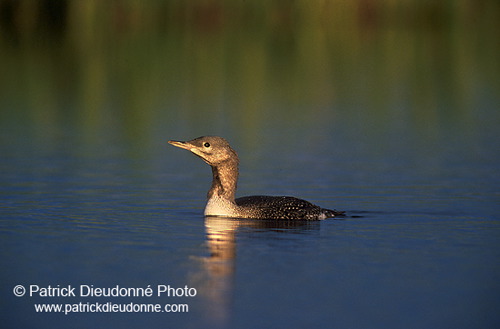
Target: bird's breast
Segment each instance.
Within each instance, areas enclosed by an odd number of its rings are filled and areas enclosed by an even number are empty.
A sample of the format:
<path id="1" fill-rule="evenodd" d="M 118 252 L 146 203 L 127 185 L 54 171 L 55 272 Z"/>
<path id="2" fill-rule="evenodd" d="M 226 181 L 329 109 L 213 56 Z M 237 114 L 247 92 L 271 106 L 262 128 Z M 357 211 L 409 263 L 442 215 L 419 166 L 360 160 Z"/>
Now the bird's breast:
<path id="1" fill-rule="evenodd" d="M 238 213 L 237 212 L 236 205 L 230 201 L 221 197 L 213 196 L 207 202 L 204 213 L 205 216 L 210 216 L 233 217 L 237 217 Z"/>

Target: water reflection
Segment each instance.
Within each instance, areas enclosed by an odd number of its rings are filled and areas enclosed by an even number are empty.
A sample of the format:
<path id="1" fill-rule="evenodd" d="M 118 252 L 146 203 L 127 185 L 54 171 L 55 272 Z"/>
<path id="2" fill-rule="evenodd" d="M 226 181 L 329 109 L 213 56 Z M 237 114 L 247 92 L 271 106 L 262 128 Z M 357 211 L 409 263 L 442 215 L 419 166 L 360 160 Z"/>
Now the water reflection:
<path id="1" fill-rule="evenodd" d="M 238 230 L 243 228 L 248 229 L 253 232 L 266 232 L 295 233 L 319 227 L 317 222 L 270 220 L 242 220 L 231 218 L 206 216 L 205 221 L 206 239 L 209 252 L 209 256 L 199 259 L 201 265 L 200 272 L 195 274 L 194 279 L 197 283 L 198 291 L 201 297 L 205 299 L 204 303 L 206 310 L 207 318 L 219 326 L 228 325 L 232 299 L 234 278 L 236 269 L 237 241 L 236 235 Z"/>
<path id="2" fill-rule="evenodd" d="M 233 282 L 235 270 L 236 246 L 236 241 L 235 234 L 239 224 L 236 220 L 222 218 L 209 217 L 205 218 L 206 239 L 209 251 L 209 256 L 201 259 L 202 266 L 201 270 L 200 277 L 204 279 L 199 286 L 199 291 L 202 297 L 206 299 L 205 305 L 208 318 L 219 325 L 227 324 L 229 317 L 229 312 L 233 287 Z"/>
<path id="3" fill-rule="evenodd" d="M 390 1 L 359 1 L 348 2 L 314 2 L 306 1 L 253 3 L 228 1 L 153 2 L 47 1 L 24 2 L 19 6 L 5 0 L 0 8 L 0 60 L 3 65 L 0 80 L 0 115 L 8 129 L 13 121 L 32 128 L 32 138 L 51 143 L 73 123 L 83 144 L 121 135 L 129 145 L 137 145 L 136 153 L 155 138 L 153 133 L 168 129 L 200 131 L 208 126 L 237 135 L 249 145 L 256 143 L 268 127 L 290 125 L 294 127 L 312 121 L 319 139 L 336 122 L 361 124 L 354 129 L 388 131 L 391 126 L 400 125 L 405 131 L 412 126 L 429 139 L 440 139 L 440 127 L 455 119 L 464 120 L 467 130 L 480 129 L 476 109 L 495 105 L 499 89 L 497 57 L 499 50 L 494 31 L 498 30 L 498 6 L 495 1 L 482 1 L 480 6 L 472 6 L 473 0 L 450 5 L 445 2 L 406 1 L 403 5 Z"/>

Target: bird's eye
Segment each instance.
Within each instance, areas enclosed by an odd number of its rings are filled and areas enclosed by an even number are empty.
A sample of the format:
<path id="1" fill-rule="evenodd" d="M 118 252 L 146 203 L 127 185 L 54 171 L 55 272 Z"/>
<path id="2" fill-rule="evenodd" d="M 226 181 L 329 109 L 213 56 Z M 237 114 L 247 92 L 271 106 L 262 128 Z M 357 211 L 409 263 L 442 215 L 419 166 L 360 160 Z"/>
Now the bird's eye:
<path id="1" fill-rule="evenodd" d="M 204 147 L 209 148 L 210 147 L 210 143 L 206 142 L 202 145 L 204 145 Z"/>

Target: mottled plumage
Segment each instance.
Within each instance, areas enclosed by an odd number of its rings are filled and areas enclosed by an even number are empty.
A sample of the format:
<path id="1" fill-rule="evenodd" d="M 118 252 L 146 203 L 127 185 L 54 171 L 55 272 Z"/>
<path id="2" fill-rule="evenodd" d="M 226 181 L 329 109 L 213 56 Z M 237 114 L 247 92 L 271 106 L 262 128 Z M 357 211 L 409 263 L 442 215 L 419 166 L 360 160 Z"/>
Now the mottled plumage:
<path id="1" fill-rule="evenodd" d="M 340 212 L 328 209 L 324 209 L 305 200 L 288 196 L 259 196 L 250 196 L 238 198 L 235 201 L 238 206 L 248 210 L 249 213 L 253 213 L 258 218 L 286 219 L 287 220 L 299 219 L 304 220 L 312 220 L 325 219 L 341 215 L 345 212 Z"/>
<path id="2" fill-rule="evenodd" d="M 174 141 L 168 141 L 173 145 L 190 151 L 201 158 L 212 167 L 213 178 L 211 187 L 207 195 L 208 200 L 205 210 L 205 216 L 218 216 L 240 218 L 298 220 L 320 220 L 337 216 L 342 216 L 345 212 L 326 209 L 322 208 L 307 201 L 293 197 L 285 196 L 248 196 L 235 199 L 235 194 L 237 185 L 239 160 L 237 154 L 225 139 L 215 136 L 204 136 L 186 142 Z"/>

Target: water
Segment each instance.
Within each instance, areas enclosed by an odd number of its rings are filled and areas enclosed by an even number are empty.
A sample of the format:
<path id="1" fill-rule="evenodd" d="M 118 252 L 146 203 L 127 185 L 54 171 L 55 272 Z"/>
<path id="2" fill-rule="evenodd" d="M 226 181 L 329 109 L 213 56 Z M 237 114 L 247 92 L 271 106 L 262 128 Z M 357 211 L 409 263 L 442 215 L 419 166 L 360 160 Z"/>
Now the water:
<path id="1" fill-rule="evenodd" d="M 210 182 L 210 170 L 203 162 L 186 152 L 167 145 L 165 140 L 179 136 L 162 135 L 163 142 L 138 156 L 120 148 L 121 141 L 111 144 L 105 139 L 86 149 L 78 146 L 77 134 L 67 131 L 49 146 L 32 139 L 29 144 L 21 129 L 10 133 L 12 143 L 3 143 L 1 228 L 2 242 L 2 298 L 8 327 L 29 327 L 43 322 L 47 327 L 137 327 L 254 327 L 273 326 L 300 327 L 323 326 L 356 328 L 371 327 L 494 327 L 498 322 L 500 253 L 497 248 L 499 239 L 497 157 L 492 149 L 487 160 L 470 155 L 493 148 L 490 143 L 463 143 L 474 148 L 452 148 L 447 138 L 434 148 L 448 150 L 437 154 L 422 145 L 411 149 L 387 145 L 380 151 L 358 149 L 346 137 L 341 144 L 337 138 L 348 129 L 314 141 L 296 137 L 276 149 L 277 138 L 258 146 L 259 151 L 236 144 L 242 159 L 242 176 L 239 195 L 263 192 L 301 196 L 324 206 L 347 210 L 347 219 L 295 224 L 203 218 L 204 197 Z M 14 297 L 10 290 L 16 285 L 93 285 L 97 287 L 142 287 L 164 285 L 196 288 L 197 296 L 189 298 L 70 298 Z M 75 303 L 88 302 L 188 303 L 189 314 L 37 314 L 33 309 L 35 303 Z M 254 152 L 262 153 L 252 160 Z"/>
<path id="2" fill-rule="evenodd" d="M 95 34 L 76 3 L 67 3 L 71 16 L 39 32 L 27 26 L 0 29 L 0 58 L 4 64 L 0 82 L 0 290 L 2 328 L 138 328 L 247 328 L 270 327 L 297 328 L 494 328 L 500 325 L 500 217 L 500 163 L 498 57 L 497 37 L 487 31 L 498 31 L 497 6 L 486 2 L 475 11 L 452 9 L 453 18 L 435 26 L 424 11 L 406 25 L 405 20 L 345 22 L 332 24 L 317 14 L 334 9 L 295 4 L 296 15 L 261 5 L 267 16 L 248 15 L 244 4 L 198 22 L 196 15 L 163 24 L 162 8 L 141 7 L 150 25 L 138 16 L 127 16 L 127 6 L 98 24 L 115 23 Z M 206 193 L 210 185 L 210 168 L 192 154 L 166 144 L 169 139 L 189 139 L 208 133 L 226 137 L 241 156 L 238 196 L 255 194 L 290 195 L 303 198 L 325 207 L 348 211 L 346 219 L 304 223 L 203 218 Z M 15 285 L 51 287 L 153 288 L 154 297 L 15 297 L 13 291 Z M 34 304 L 97 304 L 188 304 L 188 312 L 132 313 L 36 313 Z M 195 288 L 195 297 L 156 295 L 158 287 Z M 169 11 L 167 16 L 191 11 L 188 7 Z M 96 3 L 97 13 L 116 12 Z M 390 18 L 393 6 L 381 16 Z"/>

